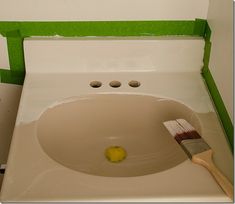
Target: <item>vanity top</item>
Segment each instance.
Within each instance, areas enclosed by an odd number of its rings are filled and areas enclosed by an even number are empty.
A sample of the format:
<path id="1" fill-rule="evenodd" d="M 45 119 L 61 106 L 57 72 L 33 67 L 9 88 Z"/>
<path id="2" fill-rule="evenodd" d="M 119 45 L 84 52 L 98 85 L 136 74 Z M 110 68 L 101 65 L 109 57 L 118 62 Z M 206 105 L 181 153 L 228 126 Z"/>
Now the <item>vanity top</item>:
<path id="1" fill-rule="evenodd" d="M 16 125 L 13 138 L 6 172 L 2 190 L 1 198 L 3 202 L 24 201 L 88 201 L 96 200 L 105 201 L 118 201 L 122 200 L 137 201 L 145 200 L 154 201 L 209 201 L 213 202 L 220 201 L 224 202 L 229 200 L 206 169 L 198 165 L 194 164 L 188 159 L 176 166 L 167 170 L 152 174 L 134 177 L 105 177 L 92 175 L 72 170 L 58 163 L 49 157 L 40 146 L 37 136 L 37 121 L 43 112 L 47 109 L 56 105 L 62 100 L 72 97 L 83 96 L 87 94 L 130 94 L 147 95 L 175 100 L 184 104 L 196 113 L 200 121 L 202 129 L 202 136 L 212 148 L 214 152 L 214 160 L 216 164 L 227 177 L 231 180 L 233 179 L 233 158 L 224 134 L 201 76 L 199 72 L 180 72 L 176 73 L 152 72 L 122 72 L 116 73 L 79 73 L 75 74 L 29 73 L 26 77 L 21 99 Z M 128 82 L 135 79 L 141 83 L 140 87 L 134 88 L 129 86 Z M 118 88 L 114 88 L 109 85 L 109 82 L 117 79 L 122 85 Z M 90 84 L 94 80 L 102 82 L 102 86 L 98 88 L 91 87 Z"/>

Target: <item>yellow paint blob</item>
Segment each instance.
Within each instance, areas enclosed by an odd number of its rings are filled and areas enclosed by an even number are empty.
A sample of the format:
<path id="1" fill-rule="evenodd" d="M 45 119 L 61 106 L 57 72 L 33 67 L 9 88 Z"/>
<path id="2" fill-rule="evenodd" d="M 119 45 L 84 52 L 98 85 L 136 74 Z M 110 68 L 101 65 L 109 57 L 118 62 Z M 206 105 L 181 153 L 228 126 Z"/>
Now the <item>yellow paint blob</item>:
<path id="1" fill-rule="evenodd" d="M 111 162 L 117 163 L 122 161 L 126 158 L 127 154 L 124 148 L 123 148 L 119 146 L 112 146 L 108 148 L 105 151 L 105 155 L 107 159 Z"/>

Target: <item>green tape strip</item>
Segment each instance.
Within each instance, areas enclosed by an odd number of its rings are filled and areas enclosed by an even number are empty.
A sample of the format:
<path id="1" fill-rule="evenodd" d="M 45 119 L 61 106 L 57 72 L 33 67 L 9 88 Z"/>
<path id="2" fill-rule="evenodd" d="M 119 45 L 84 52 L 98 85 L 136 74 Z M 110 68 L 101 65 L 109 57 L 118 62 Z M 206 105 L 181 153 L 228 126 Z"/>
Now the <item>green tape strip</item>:
<path id="1" fill-rule="evenodd" d="M 19 34 L 21 37 L 38 36 L 52 36 L 57 35 L 66 37 L 99 36 L 162 36 L 171 35 L 175 36 L 179 35 L 188 36 L 204 36 L 206 20 L 197 19 L 194 21 L 153 21 L 109 21 L 75 22 L 0 22 L 0 32 L 3 36 L 8 37 L 11 35 L 11 37 L 19 37 Z M 15 32 L 17 30 L 20 32 Z"/>
<path id="2" fill-rule="evenodd" d="M 227 138 L 229 142 L 232 149 L 233 151 L 233 142 L 234 128 L 231 120 L 224 104 L 221 96 L 218 90 L 214 80 L 209 69 L 207 68 L 202 74 L 204 78 L 210 93 L 212 98 L 215 105 L 221 121 L 227 136 Z"/>
<path id="3" fill-rule="evenodd" d="M 23 43 L 23 38 L 19 37 L 7 37 L 8 54 L 9 58 L 10 68 L 12 71 L 19 71 L 23 72 L 25 69 L 24 60 Z"/>
<path id="4" fill-rule="evenodd" d="M 210 41 L 211 34 L 211 30 L 207 21 L 206 24 L 205 33 L 204 37 L 205 41 Z"/>
<path id="5" fill-rule="evenodd" d="M 211 42 L 210 41 L 206 41 L 205 43 L 204 52 L 203 62 L 204 64 L 202 72 L 203 72 L 204 69 L 208 69 L 209 65 L 210 56 L 211 46 Z"/>
<path id="6" fill-rule="evenodd" d="M 0 82 L 3 83 L 8 83 L 12 84 L 23 85 L 25 74 L 25 72 L 18 71 L 14 71 L 2 69 L 0 69 Z"/>
<path id="7" fill-rule="evenodd" d="M 209 69 L 210 51 L 211 53 L 211 44 L 210 40 L 211 34 L 211 30 L 209 26 L 208 22 L 206 22 L 205 27 L 204 39 L 205 39 L 204 55 L 203 60 L 204 65 L 203 66 L 202 73 L 208 69 Z"/>
<path id="8" fill-rule="evenodd" d="M 205 30 L 206 32 L 205 28 L 206 30 L 207 21 L 203 19 L 197 19 L 195 20 L 194 33 L 195 35 L 202 36 L 204 37 L 205 35 Z"/>
<path id="9" fill-rule="evenodd" d="M 208 23 L 206 23 L 205 34 L 204 38 L 205 40 L 205 44 L 203 61 L 204 65 L 202 71 L 202 75 L 205 81 L 215 106 L 218 113 L 223 126 L 226 133 L 227 137 L 228 140 L 232 150 L 234 149 L 233 145 L 234 127 L 229 115 L 227 111 L 221 96 L 214 80 L 209 69 L 209 62 L 210 58 L 211 46 L 212 46 L 210 40 L 211 34 L 211 30 Z"/>

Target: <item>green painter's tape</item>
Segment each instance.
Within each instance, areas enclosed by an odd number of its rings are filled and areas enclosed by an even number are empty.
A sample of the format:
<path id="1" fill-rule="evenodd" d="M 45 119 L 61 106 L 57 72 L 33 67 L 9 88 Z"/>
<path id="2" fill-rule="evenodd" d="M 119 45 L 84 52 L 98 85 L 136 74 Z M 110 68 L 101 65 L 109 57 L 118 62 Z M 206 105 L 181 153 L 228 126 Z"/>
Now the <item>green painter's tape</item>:
<path id="1" fill-rule="evenodd" d="M 121 21 L 108 21 L 66 22 L 0 22 L 0 32 L 3 36 L 8 37 L 11 33 L 11 37 L 18 37 L 20 32 L 21 37 L 38 36 L 53 36 L 57 35 L 67 37 L 95 36 L 169 36 L 175 36 L 179 35 L 188 36 L 204 36 L 204 23 L 205 25 L 207 20 L 197 19 L 194 21 L 181 21 L 177 20 L 173 21 Z M 19 29 L 19 32 L 16 32 L 14 36 L 14 32 Z"/>
<path id="2" fill-rule="evenodd" d="M 9 37 L 21 37 L 21 35 L 20 30 L 10 30 L 12 31 L 8 31 L 6 36 Z"/>
<path id="3" fill-rule="evenodd" d="M 212 45 L 210 41 L 211 34 L 211 30 L 208 23 L 206 23 L 205 34 L 204 38 L 205 40 L 204 56 L 203 61 L 204 65 L 202 71 L 202 75 L 205 81 L 215 106 L 218 113 L 223 126 L 227 136 L 227 138 L 229 142 L 232 149 L 233 151 L 233 145 L 234 127 L 229 115 L 224 104 L 221 96 L 214 80 L 209 69 L 209 64 L 211 47 Z"/>
<path id="4" fill-rule="evenodd" d="M 23 72 L 24 70 L 24 60 L 23 43 L 23 38 L 19 37 L 7 37 L 8 54 L 9 56 L 10 69 L 13 71 L 19 71 Z"/>
<path id="5" fill-rule="evenodd" d="M 209 67 L 210 54 L 211 50 L 211 44 L 210 40 L 211 34 L 211 30 L 209 26 L 208 22 L 206 22 L 205 29 L 204 37 L 205 41 L 204 54 L 203 61 L 204 65 L 203 66 L 202 73 L 208 69 Z"/>
<path id="6" fill-rule="evenodd" d="M 209 66 L 210 53 L 211 49 L 211 42 L 210 41 L 206 41 L 205 43 L 204 52 L 203 62 L 204 64 L 203 69 L 207 69 Z"/>
<path id="7" fill-rule="evenodd" d="M 205 35 L 204 37 L 205 41 L 210 41 L 211 34 L 211 30 L 209 26 L 208 22 L 206 22 Z"/>
<path id="8" fill-rule="evenodd" d="M 3 83 L 7 83 L 14 84 L 23 85 L 25 74 L 24 72 L 14 71 L 2 69 L 0 69 L 0 82 Z"/>
<path id="9" fill-rule="evenodd" d="M 197 19 L 195 20 L 194 33 L 195 35 L 202 36 L 204 37 L 205 35 L 205 28 L 206 30 L 207 21 L 206 21 L 203 19 Z"/>
<path id="10" fill-rule="evenodd" d="M 202 73 L 212 98 L 215 105 L 221 121 L 223 125 L 225 131 L 229 142 L 233 150 L 233 142 L 234 128 L 231 120 L 224 104 L 221 96 L 218 90 L 214 80 L 208 68 Z"/>
<path id="11" fill-rule="evenodd" d="M 20 31 L 20 22 L 0 22 L 0 34 L 5 37 L 19 37 Z"/>

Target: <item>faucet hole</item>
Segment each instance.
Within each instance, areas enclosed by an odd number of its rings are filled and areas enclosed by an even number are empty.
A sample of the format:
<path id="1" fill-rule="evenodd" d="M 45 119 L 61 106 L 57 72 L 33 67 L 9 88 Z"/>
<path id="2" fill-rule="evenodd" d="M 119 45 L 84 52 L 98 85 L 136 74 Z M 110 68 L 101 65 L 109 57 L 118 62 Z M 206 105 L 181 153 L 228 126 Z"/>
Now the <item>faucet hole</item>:
<path id="1" fill-rule="evenodd" d="M 99 81 L 92 81 L 91 83 L 90 81 L 90 86 L 94 88 L 98 88 L 102 86 L 102 83 Z"/>
<path id="2" fill-rule="evenodd" d="M 117 81 L 111 81 L 109 84 L 111 87 L 116 88 L 120 87 L 121 86 L 121 82 Z"/>
<path id="3" fill-rule="evenodd" d="M 139 81 L 133 80 L 128 83 L 129 85 L 130 86 L 134 88 L 139 87 L 141 84 Z"/>

